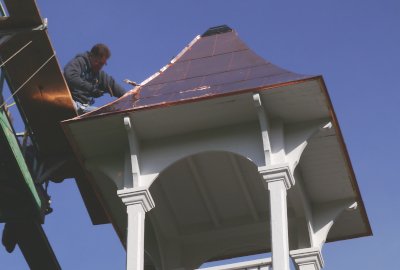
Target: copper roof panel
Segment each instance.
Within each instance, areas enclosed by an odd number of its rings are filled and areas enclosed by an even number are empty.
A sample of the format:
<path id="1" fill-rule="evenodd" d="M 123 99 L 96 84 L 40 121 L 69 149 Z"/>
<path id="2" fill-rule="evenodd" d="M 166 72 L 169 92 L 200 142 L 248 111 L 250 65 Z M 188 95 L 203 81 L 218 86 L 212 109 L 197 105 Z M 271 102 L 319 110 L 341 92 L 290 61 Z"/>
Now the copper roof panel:
<path id="1" fill-rule="evenodd" d="M 166 69 L 163 74 L 165 76 L 158 76 L 148 83 L 148 85 L 151 85 L 163 83 L 178 80 L 182 80 L 186 78 L 187 76 L 188 71 L 191 64 L 191 61 L 187 61 L 185 62 L 181 62 L 174 64 L 174 68 L 173 69 L 169 68 Z"/>
<path id="2" fill-rule="evenodd" d="M 216 74 L 211 74 L 207 76 L 203 77 L 202 81 L 203 85 L 219 85 L 227 83 L 234 81 L 239 81 L 246 80 L 248 77 L 250 70 L 250 68 L 244 68 L 246 69 L 233 70 Z"/>
<path id="3" fill-rule="evenodd" d="M 216 35 L 216 42 L 214 48 L 214 55 L 230 52 L 234 52 L 238 51 L 247 50 L 249 49 L 244 42 L 237 38 L 237 36 L 234 31 L 229 33 L 225 34 Z"/>
<path id="4" fill-rule="evenodd" d="M 187 52 L 179 58 L 179 61 L 186 61 L 201 58 L 212 56 L 216 39 L 216 36 L 213 36 L 205 38 L 200 38 L 202 42 L 197 42 L 197 41 L 190 47 L 189 47 Z M 199 38 L 198 36 L 197 39 L 199 39 Z"/>
<path id="5" fill-rule="evenodd" d="M 229 67 L 233 57 L 233 53 L 224 54 L 218 55 L 211 57 L 200 58 L 192 60 L 190 66 L 187 76 L 188 78 L 208 75 L 212 74 L 219 73 L 229 70 Z"/>
<path id="6" fill-rule="evenodd" d="M 187 53 L 180 58 L 180 61 L 185 61 L 194 59 L 199 58 L 208 57 L 226 53 L 231 52 L 239 51 L 248 49 L 246 45 L 240 40 L 234 40 L 238 37 L 235 35 L 230 35 L 231 31 L 230 33 L 226 34 L 215 35 L 206 37 L 202 37 L 202 42 L 196 42 L 190 49 Z"/>

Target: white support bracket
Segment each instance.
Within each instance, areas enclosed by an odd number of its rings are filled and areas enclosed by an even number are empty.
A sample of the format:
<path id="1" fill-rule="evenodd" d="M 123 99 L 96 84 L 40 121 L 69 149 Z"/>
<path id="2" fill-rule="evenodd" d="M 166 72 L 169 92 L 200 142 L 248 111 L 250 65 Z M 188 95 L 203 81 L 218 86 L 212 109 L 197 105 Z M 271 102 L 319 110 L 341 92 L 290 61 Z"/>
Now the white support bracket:
<path id="1" fill-rule="evenodd" d="M 313 209 L 312 236 L 312 246 L 322 248 L 322 247 L 326 240 L 329 232 L 333 225 L 335 221 L 344 210 L 352 211 L 356 210 L 358 205 L 354 199 L 345 199 L 325 204 L 316 208 L 318 209 Z"/>
<path id="2" fill-rule="evenodd" d="M 343 211 L 352 211 L 357 209 L 357 202 L 352 198 L 339 200 L 328 203 L 316 205 L 312 204 L 312 203 L 307 195 L 301 179 L 297 179 L 296 186 L 293 188 L 293 192 L 291 197 L 292 201 L 292 206 L 298 217 L 304 219 L 307 225 L 309 241 L 299 244 L 299 248 L 303 248 L 310 247 L 322 249 L 322 247 L 325 242 L 329 232 L 335 221 Z"/>
<path id="3" fill-rule="evenodd" d="M 265 110 L 261 101 L 261 98 L 259 93 L 255 93 L 254 95 L 253 93 L 253 100 L 255 107 L 257 110 L 258 117 L 262 135 L 263 147 L 264 154 L 265 160 L 265 165 L 270 165 L 271 163 L 271 145 L 269 135 L 269 131 L 270 129 L 268 119 Z"/>
<path id="4" fill-rule="evenodd" d="M 322 131 L 329 131 L 332 126 L 331 122 L 327 119 L 320 120 L 311 122 L 298 124 L 299 125 L 289 126 L 287 129 L 287 133 L 285 137 L 286 151 L 287 157 L 287 161 L 293 172 L 300 160 L 301 156 L 308 144 L 309 140 L 317 134 Z"/>
<path id="5" fill-rule="evenodd" d="M 127 134 L 129 143 L 130 157 L 131 172 L 131 176 L 129 175 L 124 177 L 124 188 L 128 188 L 137 187 L 141 186 L 142 184 L 140 180 L 139 153 L 139 144 L 138 139 L 136 135 L 136 133 L 131 123 L 130 117 L 125 115 L 124 120 L 124 124 Z"/>
<path id="6" fill-rule="evenodd" d="M 307 237 L 303 238 L 302 241 L 298 242 L 298 248 L 303 248 L 310 247 L 313 242 L 313 237 L 314 233 L 313 228 L 313 222 L 312 207 L 311 202 L 307 194 L 303 185 L 302 178 L 300 177 L 296 180 L 296 185 L 292 188 L 291 204 L 295 213 L 297 217 L 303 219 L 306 224 L 308 233 Z"/>

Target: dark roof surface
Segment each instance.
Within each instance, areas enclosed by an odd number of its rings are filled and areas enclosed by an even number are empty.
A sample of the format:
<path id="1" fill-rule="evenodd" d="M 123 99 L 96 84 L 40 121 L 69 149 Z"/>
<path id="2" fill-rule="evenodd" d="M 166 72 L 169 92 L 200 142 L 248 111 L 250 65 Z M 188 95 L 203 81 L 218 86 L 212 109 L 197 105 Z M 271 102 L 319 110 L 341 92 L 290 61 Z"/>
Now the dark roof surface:
<path id="1" fill-rule="evenodd" d="M 239 92 L 256 90 L 284 83 L 292 82 L 313 77 L 293 73 L 267 62 L 256 54 L 240 39 L 235 31 L 225 26 L 223 31 L 213 31 L 217 27 L 211 28 L 211 34 L 204 35 L 210 32 L 210 28 L 203 36 L 198 36 L 186 47 L 165 67 L 142 83 L 140 94 L 137 100 L 133 94 L 129 93 L 117 100 L 93 112 L 80 116 L 83 118 L 139 109 L 156 106 L 173 104 L 193 100 L 229 94 Z"/>

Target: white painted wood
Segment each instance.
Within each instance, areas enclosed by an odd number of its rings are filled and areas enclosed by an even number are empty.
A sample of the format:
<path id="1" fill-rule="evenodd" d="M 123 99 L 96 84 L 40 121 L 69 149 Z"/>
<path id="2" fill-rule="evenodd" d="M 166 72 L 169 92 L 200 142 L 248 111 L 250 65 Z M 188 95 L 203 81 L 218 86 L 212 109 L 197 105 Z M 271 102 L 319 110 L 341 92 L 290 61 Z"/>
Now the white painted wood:
<path id="1" fill-rule="evenodd" d="M 284 164 L 275 165 L 271 166 L 259 167 L 258 168 L 259 173 L 261 174 L 264 180 L 264 185 L 267 189 L 268 187 L 268 183 L 277 181 L 281 181 L 283 182 L 286 189 L 290 189 L 295 184 L 295 180 L 292 174 L 292 172 L 289 166 L 289 165 L 284 163 Z"/>
<path id="2" fill-rule="evenodd" d="M 260 126 L 263 143 L 263 148 L 265 161 L 265 165 L 267 165 L 271 164 L 271 145 L 269 137 L 269 124 L 267 116 L 265 110 L 261 101 L 260 95 L 259 93 L 255 93 L 254 95 L 253 93 L 253 98 L 254 104 L 257 110 L 258 118 Z"/>
<path id="3" fill-rule="evenodd" d="M 301 235 L 301 234 L 297 236 L 298 248 L 307 247 L 311 246 L 313 242 L 314 232 L 313 227 L 313 223 L 312 206 L 309 197 L 305 191 L 302 176 L 297 169 L 294 176 L 296 180 L 296 185 L 292 189 L 292 195 L 289 200 L 292 202 L 293 208 L 298 218 L 302 218 L 306 224 L 308 235 Z"/>
<path id="4" fill-rule="evenodd" d="M 193 177 L 197 186 L 199 190 L 200 195 L 207 210 L 212 220 L 215 227 L 217 228 L 220 226 L 220 222 L 217 214 L 215 210 L 215 206 L 213 204 L 212 206 L 212 201 L 209 197 L 207 190 L 202 181 L 197 168 L 192 158 L 189 157 L 187 160 L 190 170 L 193 175 Z"/>
<path id="5" fill-rule="evenodd" d="M 270 132 L 271 146 L 272 154 L 271 158 L 272 164 L 278 164 L 285 163 L 286 161 L 285 144 L 284 131 L 284 127 L 283 123 L 280 119 L 276 119 L 272 122 Z"/>
<path id="6" fill-rule="evenodd" d="M 308 122 L 297 123 L 287 127 L 285 137 L 285 147 L 287 155 L 286 160 L 290 165 L 293 171 L 299 163 L 303 152 L 305 149 L 310 139 L 322 130 L 329 130 L 331 124 L 328 119 L 322 119 L 324 120 L 319 120 Z"/>
<path id="7" fill-rule="evenodd" d="M 131 169 L 131 179 L 129 176 L 125 177 L 124 182 L 124 188 L 130 188 L 137 187 L 141 185 L 140 176 L 139 157 L 139 143 L 133 127 L 131 123 L 130 118 L 131 117 L 128 116 L 124 117 L 124 123 L 127 133 L 129 144 L 130 151 Z"/>
<path id="8" fill-rule="evenodd" d="M 145 212 L 142 206 L 138 204 L 128 205 L 127 208 L 128 219 L 127 242 L 127 270 L 142 270 L 144 265 L 144 232 Z"/>
<path id="9" fill-rule="evenodd" d="M 294 250 L 290 252 L 290 256 L 291 256 L 294 262 L 295 266 L 297 270 L 319 270 L 323 268 L 324 267 L 324 263 L 320 248 L 306 248 L 304 249 Z"/>
<path id="10" fill-rule="evenodd" d="M 322 246 L 326 241 L 329 232 L 338 216 L 345 210 L 354 211 L 354 206 L 355 204 L 354 199 L 347 199 L 343 200 L 340 200 L 333 202 L 325 204 L 319 205 L 313 210 L 313 224 L 312 222 L 313 230 L 313 238 L 312 236 L 313 244 L 312 242 L 313 247 L 322 248 Z"/>
<path id="11" fill-rule="evenodd" d="M 258 124 L 254 122 L 236 126 L 226 126 L 219 128 L 194 133 L 184 134 L 177 136 L 141 142 L 140 161 L 140 167 L 142 176 L 161 172 L 174 163 L 189 156 L 210 151 L 223 151 L 235 153 L 251 160 L 258 166 L 263 166 L 265 162 L 262 150 L 263 146 Z M 144 184 L 149 185 L 152 183 L 145 183 Z"/>
<path id="12" fill-rule="evenodd" d="M 268 188 L 270 196 L 271 225 L 272 250 L 272 254 L 273 268 L 276 270 L 289 270 L 289 255 L 288 232 L 287 207 L 286 200 L 286 189 L 285 184 L 281 181 L 274 181 L 268 183 Z"/>
<path id="13" fill-rule="evenodd" d="M 256 208 L 253 201 L 250 193 L 246 185 L 245 180 L 241 171 L 239 167 L 238 161 L 234 155 L 229 155 L 229 158 L 232 165 L 234 171 L 237 177 L 238 182 L 246 200 L 246 202 L 254 220 L 254 221 L 258 221 L 259 219 Z"/>
<path id="14" fill-rule="evenodd" d="M 235 263 L 232 263 L 218 266 L 203 268 L 200 269 L 202 270 L 254 270 L 267 270 L 271 269 L 270 266 L 272 265 L 271 258 L 266 258 L 264 259 L 258 259 L 254 260 Z"/>
<path id="15" fill-rule="evenodd" d="M 259 171 L 261 173 L 269 191 L 270 205 L 270 219 L 271 229 L 272 251 L 272 262 L 274 270 L 290 270 L 289 257 L 289 247 L 288 228 L 287 205 L 287 191 L 294 183 L 294 179 L 287 165 L 281 165 L 281 166 L 266 168 Z"/>
<path id="16" fill-rule="evenodd" d="M 118 190 L 118 195 L 127 208 L 128 221 L 127 228 L 127 244 L 126 242 L 127 250 L 127 270 L 143 270 L 144 264 L 144 244 L 145 222 L 145 212 L 147 212 L 154 208 L 154 202 L 148 190 L 139 188 L 133 188 L 129 189 Z"/>

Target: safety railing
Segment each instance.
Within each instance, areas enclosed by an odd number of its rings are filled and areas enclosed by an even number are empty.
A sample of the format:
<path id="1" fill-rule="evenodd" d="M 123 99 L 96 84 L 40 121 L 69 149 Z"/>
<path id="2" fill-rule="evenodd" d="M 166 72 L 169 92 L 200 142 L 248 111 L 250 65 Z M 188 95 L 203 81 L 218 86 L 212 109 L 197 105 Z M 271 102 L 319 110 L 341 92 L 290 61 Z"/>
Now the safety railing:
<path id="1" fill-rule="evenodd" d="M 272 262 L 271 258 L 268 258 L 264 259 L 260 259 L 254 260 L 235 263 L 227 264 L 223 265 L 204 268 L 201 268 L 201 270 L 272 270 Z"/>

